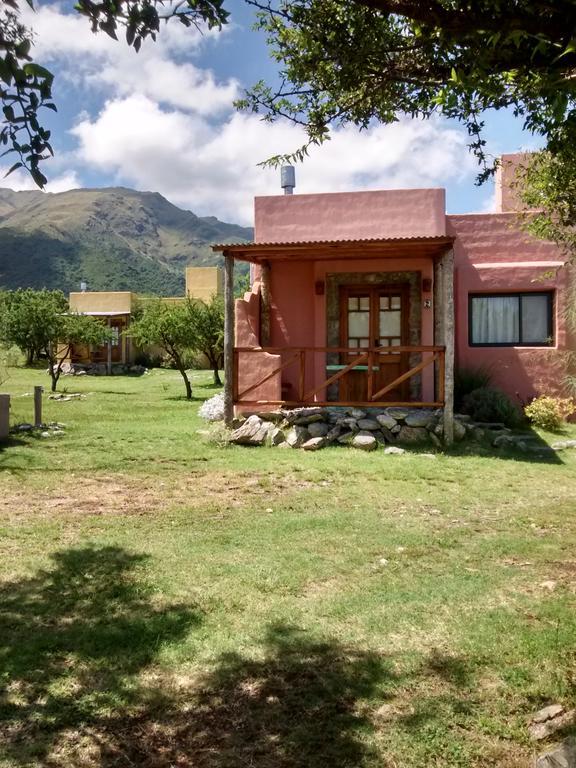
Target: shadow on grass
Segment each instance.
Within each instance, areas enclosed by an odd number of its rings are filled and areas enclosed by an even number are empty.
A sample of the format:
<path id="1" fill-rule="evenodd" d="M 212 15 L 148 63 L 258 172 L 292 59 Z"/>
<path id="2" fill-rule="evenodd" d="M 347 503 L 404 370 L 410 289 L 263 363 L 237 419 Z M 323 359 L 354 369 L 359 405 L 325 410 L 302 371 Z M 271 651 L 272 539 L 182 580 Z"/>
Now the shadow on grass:
<path id="1" fill-rule="evenodd" d="M 8 765 L 42 765 L 57 748 L 62 735 L 88 725 L 107 711 L 125 711 L 142 700 L 135 676 L 151 665 L 164 645 L 176 642 L 202 621 L 199 612 L 182 605 L 159 607 L 153 602 L 151 589 L 137 573 L 148 557 L 129 553 L 117 547 L 69 549 L 53 555 L 53 568 L 40 571 L 32 578 L 3 583 L 0 589 L 0 742 L 4 758 L 10 759 Z"/>
<path id="2" fill-rule="evenodd" d="M 248 658 L 239 653 L 221 656 L 214 671 L 196 683 L 184 698 L 171 706 L 164 700 L 152 718 L 150 713 L 130 721 L 120 718 L 106 722 L 102 743 L 107 745 L 104 766 L 180 766 L 188 768 L 341 768 L 360 767 L 376 756 L 367 738 L 371 729 L 369 714 L 359 704 L 375 695 L 378 688 L 393 677 L 380 655 L 347 648 L 336 642 L 315 642 L 296 629 L 282 625 L 269 626 L 260 657 Z"/>
<path id="3" fill-rule="evenodd" d="M 502 435 L 496 432 L 492 438 L 488 429 L 486 431 L 487 437 L 482 440 L 474 441 L 466 440 L 461 443 L 455 443 L 448 453 L 452 455 L 459 456 L 469 455 L 476 456 L 487 456 L 499 458 L 505 460 L 511 460 L 532 463 L 540 463 L 560 465 L 564 463 L 558 453 L 534 430 L 529 427 L 521 431 L 517 431 Z M 493 446 L 493 439 L 498 439 L 501 444 Z"/>
<path id="4" fill-rule="evenodd" d="M 148 558 L 113 547 L 68 550 L 54 555 L 52 568 L 39 571 L 34 577 L 3 584 L 0 592 L 0 751 L 7 766 L 65 768 L 356 768 L 387 764 L 377 745 L 388 732 L 405 733 L 410 743 L 422 744 L 430 764 L 456 764 L 442 761 L 451 738 L 465 740 L 473 713 L 476 667 L 468 660 L 433 652 L 410 670 L 398 671 L 395 659 L 377 653 L 346 646 L 334 640 L 318 641 L 297 628 L 281 624 L 268 625 L 262 644 L 247 652 L 228 653 L 217 659 L 211 671 L 200 677 L 187 677 L 162 670 L 157 663 L 160 650 L 178 642 L 203 620 L 198 611 L 182 605 L 159 607 L 141 572 Z M 427 743 L 430 729 L 435 732 L 433 743 Z"/>
<path id="5" fill-rule="evenodd" d="M 7 460 L 13 458 L 9 450 L 14 448 L 31 447 L 30 441 L 17 437 L 11 436 L 0 441 L 0 472 L 4 471 L 8 471 L 12 472 L 23 469 L 22 464 L 30 464 L 33 458 L 32 455 L 28 456 L 24 456 L 21 452 L 18 455 L 18 462 L 17 466 Z"/>
<path id="6" fill-rule="evenodd" d="M 199 402 L 203 402 L 207 399 L 201 396 L 197 396 L 193 395 L 189 400 L 185 395 L 177 395 L 175 396 L 168 396 L 163 398 L 164 400 L 173 401 L 189 402 L 190 403 Z"/>
<path id="7" fill-rule="evenodd" d="M 270 627 L 260 656 L 250 659 L 238 653 L 220 657 L 213 672 L 186 685 L 172 685 L 153 668 L 161 648 L 176 643 L 202 620 L 198 612 L 182 605 L 158 608 L 139 571 L 147 559 L 114 547 L 69 550 L 53 555 L 53 566 L 27 579 L 5 583 L 0 590 L 0 743 L 7 766 L 96 766 L 103 768 L 190 766 L 212 768 L 255 766 L 263 768 L 342 768 L 362 765 L 370 753 L 364 737 L 370 720 L 358 710 L 358 701 L 372 697 L 376 688 L 391 675 L 378 655 L 345 648 L 336 642 L 314 642 L 296 629 L 278 625 Z"/>
<path id="8" fill-rule="evenodd" d="M 95 393 L 99 395 L 100 394 L 112 395 L 117 396 L 135 396 L 140 393 L 114 390 L 102 389 L 94 389 Z"/>

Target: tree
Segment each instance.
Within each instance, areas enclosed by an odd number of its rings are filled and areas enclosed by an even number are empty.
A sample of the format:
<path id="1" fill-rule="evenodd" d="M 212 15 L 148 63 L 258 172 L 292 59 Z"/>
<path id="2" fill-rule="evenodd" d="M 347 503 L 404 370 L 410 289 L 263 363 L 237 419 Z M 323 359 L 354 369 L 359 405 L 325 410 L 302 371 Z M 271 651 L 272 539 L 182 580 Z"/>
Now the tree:
<path id="1" fill-rule="evenodd" d="M 27 365 L 31 365 L 42 352 L 47 340 L 54 338 L 51 329 L 57 318 L 61 317 L 68 309 L 68 304 L 62 291 L 47 290 L 19 289 L 14 291 L 5 291 L 0 298 L 0 338 L 4 344 L 17 346 L 25 356 Z"/>
<path id="2" fill-rule="evenodd" d="M 555 242 L 572 261 L 576 256 L 576 147 L 569 142 L 556 154 L 544 151 L 527 155 L 525 160 L 518 168 L 515 183 L 516 192 L 524 204 L 531 212 L 524 217 L 524 226 L 534 236 Z"/>
<path id="3" fill-rule="evenodd" d="M 328 139 L 330 126 L 348 122 L 365 129 L 374 119 L 389 124 L 402 115 L 430 117 L 434 112 L 466 123 L 472 147 L 481 161 L 485 160 L 481 115 L 484 109 L 511 107 L 530 130 L 545 137 L 550 152 L 576 136 L 576 36 L 576 4 L 571 0 L 517 0 L 511 3 L 504 0 L 356 0 L 244 0 L 259 11 L 259 24 L 268 36 L 272 54 L 280 66 L 280 88 L 272 88 L 260 82 L 239 105 L 262 113 L 269 121 L 284 116 L 306 127 L 309 145 Z M 6 0 L 0 20 L 0 87 L 5 119 L 0 141 L 19 156 L 13 167 L 26 167 L 40 186 L 46 182 L 39 163 L 51 153 L 50 136 L 38 123 L 38 110 L 55 108 L 51 100 L 52 74 L 31 59 L 31 33 L 20 22 L 18 0 Z M 155 39 L 162 21 L 175 18 L 187 26 L 222 27 L 229 17 L 222 0 L 189 0 L 167 5 L 160 0 L 79 0 L 75 7 L 96 30 L 116 38 L 121 30 L 128 44 L 138 50 L 144 38 Z M 270 159 L 274 163 L 304 156 L 308 144 L 291 154 Z M 486 167 L 482 179 L 493 170 Z"/>
<path id="4" fill-rule="evenodd" d="M 219 370 L 223 363 L 224 343 L 224 303 L 222 297 L 214 296 L 211 301 L 207 303 L 199 300 L 187 299 L 187 305 L 192 329 L 194 349 L 206 356 L 213 372 L 213 380 L 215 385 L 222 385 Z"/>
<path id="5" fill-rule="evenodd" d="M 428 118 L 435 113 L 463 121 L 469 130 L 471 146 L 481 161 L 485 161 L 481 114 L 485 109 L 511 107 L 530 131 L 544 136 L 553 154 L 563 142 L 576 136 L 576 4 L 570 0 L 557 0 L 553 2 L 485 0 L 475 3 L 462 0 L 281 0 L 278 4 L 246 0 L 260 9 L 259 25 L 268 36 L 273 56 L 280 65 L 281 86 L 277 89 L 260 82 L 242 102 L 243 107 L 262 112 L 271 121 L 283 115 L 307 128 L 309 143 L 320 143 L 329 137 L 330 125 L 351 123 L 365 129 L 374 118 L 383 123 L 393 122 L 403 115 Z M 306 146 L 289 157 L 301 158 L 306 151 Z M 487 167 L 481 177 L 485 178 L 492 169 Z"/>
<path id="6" fill-rule="evenodd" d="M 174 303 L 168 303 L 159 299 L 152 299 L 145 302 L 142 306 L 140 316 L 131 323 L 129 330 L 129 335 L 139 347 L 157 346 L 168 356 L 182 376 L 185 386 L 187 399 L 192 400 L 192 387 L 186 371 L 186 354 L 194 348 L 194 340 L 190 314 L 186 302 Z"/>
<path id="7" fill-rule="evenodd" d="M 9 345 L 16 345 L 26 356 L 27 362 L 31 363 L 41 355 L 47 359 L 51 378 L 51 391 L 55 391 L 62 371 L 62 367 L 74 344 L 101 345 L 110 338 L 110 332 L 101 322 L 92 317 L 69 313 L 66 299 L 61 291 L 48 290 L 19 289 L 15 291 L 7 291 L 2 295 L 0 303 L 0 341 Z"/>

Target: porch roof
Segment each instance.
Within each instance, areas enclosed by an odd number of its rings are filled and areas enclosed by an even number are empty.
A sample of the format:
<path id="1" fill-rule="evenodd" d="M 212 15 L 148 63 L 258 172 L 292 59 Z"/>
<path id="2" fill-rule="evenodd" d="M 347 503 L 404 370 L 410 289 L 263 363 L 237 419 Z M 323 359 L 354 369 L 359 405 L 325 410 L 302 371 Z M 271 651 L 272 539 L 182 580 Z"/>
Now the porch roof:
<path id="1" fill-rule="evenodd" d="M 256 263 L 266 260 L 326 260 L 342 258 L 376 258 L 400 256 L 427 257 L 439 257 L 454 243 L 454 237 L 442 236 L 349 239 L 314 241 L 233 243 L 212 245 L 213 251 L 233 256 L 234 259 Z"/>

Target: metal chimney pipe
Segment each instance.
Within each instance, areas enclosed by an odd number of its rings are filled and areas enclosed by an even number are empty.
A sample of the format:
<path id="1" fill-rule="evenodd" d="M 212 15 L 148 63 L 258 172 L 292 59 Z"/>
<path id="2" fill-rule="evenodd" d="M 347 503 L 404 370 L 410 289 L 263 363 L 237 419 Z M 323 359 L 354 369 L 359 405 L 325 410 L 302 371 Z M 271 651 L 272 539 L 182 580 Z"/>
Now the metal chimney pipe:
<path id="1" fill-rule="evenodd" d="M 284 195 L 292 195 L 294 189 L 296 185 L 295 178 L 295 170 L 293 166 L 287 165 L 281 167 L 281 186 L 284 190 Z"/>

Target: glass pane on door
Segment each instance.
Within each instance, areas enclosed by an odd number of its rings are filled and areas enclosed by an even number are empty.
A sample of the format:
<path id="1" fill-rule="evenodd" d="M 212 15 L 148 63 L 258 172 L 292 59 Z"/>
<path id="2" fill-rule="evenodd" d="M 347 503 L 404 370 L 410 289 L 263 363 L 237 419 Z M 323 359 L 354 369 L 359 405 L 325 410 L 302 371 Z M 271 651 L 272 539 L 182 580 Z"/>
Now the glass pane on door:
<path id="1" fill-rule="evenodd" d="M 348 297 L 348 331 L 347 346 L 350 348 L 367 348 L 370 344 L 370 295 Z"/>

